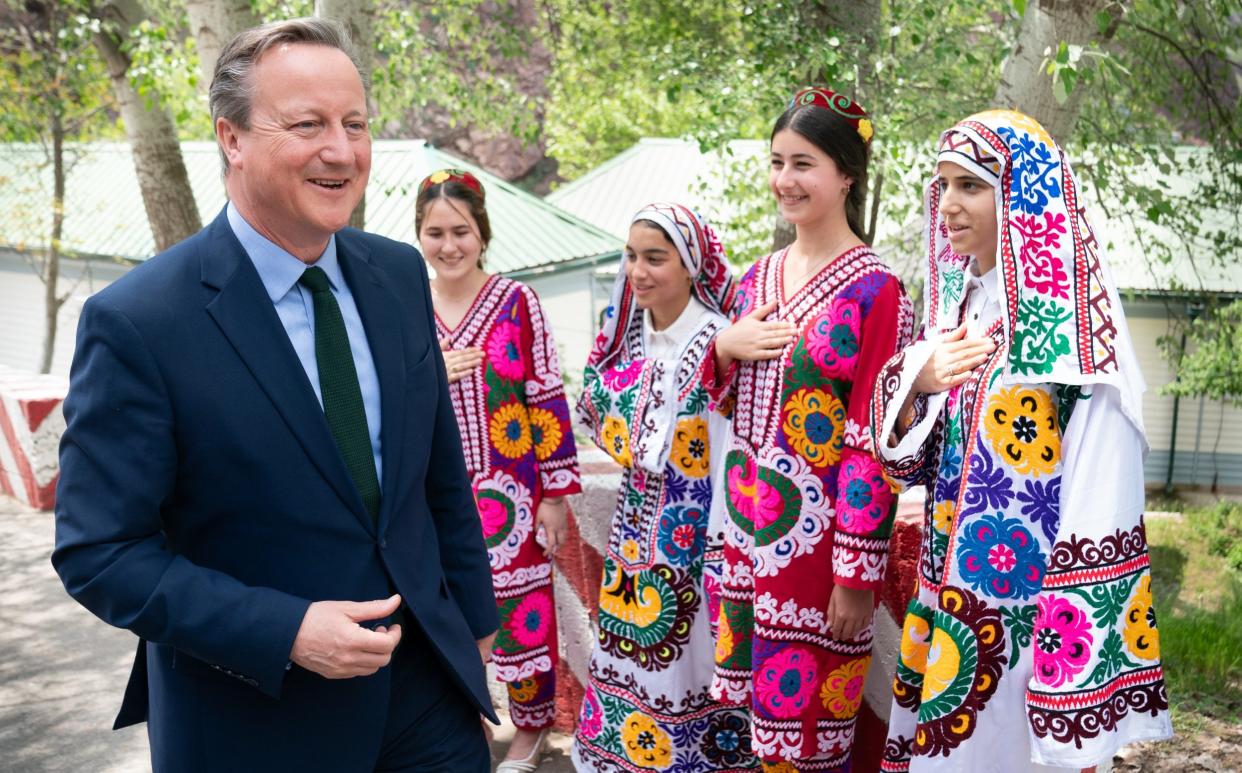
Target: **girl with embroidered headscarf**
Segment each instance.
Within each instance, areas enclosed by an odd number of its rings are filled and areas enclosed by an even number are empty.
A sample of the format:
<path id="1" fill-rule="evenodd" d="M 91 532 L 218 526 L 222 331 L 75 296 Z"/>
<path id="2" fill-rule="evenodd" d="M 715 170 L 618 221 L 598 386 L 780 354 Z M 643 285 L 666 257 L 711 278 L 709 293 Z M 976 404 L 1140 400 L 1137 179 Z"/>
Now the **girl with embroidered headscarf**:
<path id="1" fill-rule="evenodd" d="M 1140 401 L 1144 386 L 1118 297 L 1081 200 L 1079 186 L 1061 149 L 1034 119 L 1014 111 L 992 110 L 961 121 L 940 138 L 937 169 L 926 192 L 927 272 L 923 339 L 886 363 L 874 401 L 876 442 L 887 474 L 904 485 L 925 485 L 928 493 L 917 590 L 904 622 L 883 771 L 1090 770 L 1127 743 L 1171 735 L 1143 523 L 1145 442 Z"/>
<path id="2" fill-rule="evenodd" d="M 588 361 L 578 414 L 598 445 L 624 468 L 606 552 L 598 613 L 599 641 L 590 659 L 589 678 L 574 742 L 573 759 L 578 770 L 611 771 L 665 770 L 734 771 L 754 769 L 746 711 L 714 701 L 708 693 L 713 671 L 712 624 L 719 604 L 722 519 L 719 485 L 727 423 L 712 407 L 701 382 L 701 367 L 711 342 L 726 323 L 735 287 L 720 241 L 706 220 L 679 204 L 650 204 L 635 215 L 605 321 Z"/>
<path id="3" fill-rule="evenodd" d="M 864 110 L 848 98 L 820 87 L 799 91 L 773 127 L 769 183 L 783 217 L 797 229 L 793 244 L 759 260 L 742 278 L 733 310 L 734 325 L 720 334 L 707 358 L 706 382 L 714 397 L 732 408 L 732 435 L 724 467 L 727 493 L 724 586 L 719 622 L 714 695 L 751 709 L 753 750 L 771 770 L 848 770 L 872 640 L 871 623 L 884 574 L 896 501 L 870 448 L 869 405 L 879 368 L 907 342 L 914 312 L 899 279 L 862 240 L 862 204 L 873 125 Z"/>
<path id="4" fill-rule="evenodd" d="M 467 469 L 470 474 L 491 566 L 501 628 L 484 659 L 494 663 L 497 679 L 507 683 L 510 716 L 516 728 L 515 738 L 497 772 L 523 773 L 536 768 L 555 715 L 555 671 L 558 656 L 551 556 L 565 537 L 565 496 L 581 491 L 576 452 L 554 339 L 537 296 L 525 285 L 485 270 L 482 256 L 491 238 L 483 185 L 472 173 L 455 169 L 437 170 L 422 181 L 416 203 L 416 225 L 420 246 L 435 275 L 431 285 L 436 327 L 448 374 L 449 392 L 460 429 Z"/>

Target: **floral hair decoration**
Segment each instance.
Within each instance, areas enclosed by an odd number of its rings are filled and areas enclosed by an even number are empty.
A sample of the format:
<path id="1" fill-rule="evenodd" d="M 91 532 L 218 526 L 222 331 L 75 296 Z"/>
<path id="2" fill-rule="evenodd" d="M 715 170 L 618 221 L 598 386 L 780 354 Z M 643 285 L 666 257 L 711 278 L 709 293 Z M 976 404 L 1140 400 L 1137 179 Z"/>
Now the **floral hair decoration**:
<path id="1" fill-rule="evenodd" d="M 481 199 L 485 199 L 485 192 L 479 179 L 469 172 L 454 168 L 446 168 L 434 172 L 427 176 L 419 185 L 419 193 L 422 193 L 432 186 L 450 182 L 458 183 L 476 192 Z"/>
<path id="2" fill-rule="evenodd" d="M 874 128 L 870 117 L 862 107 L 845 95 L 836 93 L 825 87 L 808 87 L 797 92 L 789 103 L 789 107 L 801 105 L 812 105 L 830 110 L 843 118 L 853 126 L 865 144 L 869 145 L 873 136 Z"/>

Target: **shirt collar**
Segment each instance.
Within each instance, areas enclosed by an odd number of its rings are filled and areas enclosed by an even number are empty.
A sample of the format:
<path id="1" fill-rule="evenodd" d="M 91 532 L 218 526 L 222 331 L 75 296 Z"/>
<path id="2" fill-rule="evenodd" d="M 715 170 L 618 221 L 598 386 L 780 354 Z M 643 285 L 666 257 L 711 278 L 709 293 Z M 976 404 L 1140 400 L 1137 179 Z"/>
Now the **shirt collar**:
<path id="1" fill-rule="evenodd" d="M 694 297 L 692 293 L 686 306 L 676 320 L 664 330 L 655 331 L 649 310 L 643 309 L 645 329 L 652 335 L 664 336 L 674 341 L 683 341 L 692 333 L 703 313 L 707 311 L 706 307 Z"/>
<path id="2" fill-rule="evenodd" d="M 967 267 L 967 278 L 969 288 L 977 292 L 982 292 L 987 302 L 997 301 L 997 267 L 995 266 L 985 274 L 978 275 L 978 266 L 976 260 L 972 257 Z"/>
<path id="3" fill-rule="evenodd" d="M 277 303 L 288 294 L 309 266 L 305 263 L 268 239 L 250 225 L 230 201 L 226 209 L 229 224 L 257 271 L 268 295 L 273 303 Z M 322 255 L 312 264 L 324 270 L 332 287 L 339 291 L 345 284 L 336 252 L 335 235 L 332 234 Z"/>

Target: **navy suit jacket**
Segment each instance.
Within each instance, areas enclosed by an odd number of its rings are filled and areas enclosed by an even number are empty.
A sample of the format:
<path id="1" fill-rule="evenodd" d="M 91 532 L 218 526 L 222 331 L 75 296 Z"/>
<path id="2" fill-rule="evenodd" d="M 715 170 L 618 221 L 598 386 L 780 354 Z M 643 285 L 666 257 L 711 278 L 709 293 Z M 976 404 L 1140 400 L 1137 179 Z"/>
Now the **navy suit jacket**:
<path id="1" fill-rule="evenodd" d="M 132 631 L 142 639 L 116 727 L 148 720 L 155 768 L 223 770 L 243 759 L 247 768 L 365 769 L 383 730 L 390 669 L 369 677 L 331 681 L 287 663 L 306 608 L 314 600 L 375 600 L 399 592 L 438 656 L 427 668 L 438 668 L 488 716 L 493 714 L 475 641 L 497 630 L 497 617 L 488 564 L 436 337 L 426 267 L 413 247 L 349 228 L 336 234 L 340 263 L 363 321 L 381 386 L 382 502 L 377 524 L 369 517 L 332 437 L 314 392 L 258 275 L 222 213 L 201 232 L 137 267 L 87 301 L 81 316 L 65 411 L 53 562 L 69 594 L 106 622 Z"/>

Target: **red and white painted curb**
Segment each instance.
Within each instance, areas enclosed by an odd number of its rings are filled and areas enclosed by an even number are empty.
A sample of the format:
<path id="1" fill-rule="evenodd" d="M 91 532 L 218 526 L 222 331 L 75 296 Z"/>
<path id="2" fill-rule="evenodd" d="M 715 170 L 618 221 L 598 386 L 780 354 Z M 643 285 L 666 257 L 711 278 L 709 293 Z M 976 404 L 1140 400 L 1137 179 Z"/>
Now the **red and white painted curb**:
<path id="1" fill-rule="evenodd" d="M 66 428 L 61 406 L 68 387 L 67 379 L 55 376 L 34 374 L 0 365 L 0 491 L 32 507 L 43 510 L 52 510 L 55 500 L 55 489 L 59 473 L 58 452 L 60 438 Z"/>

